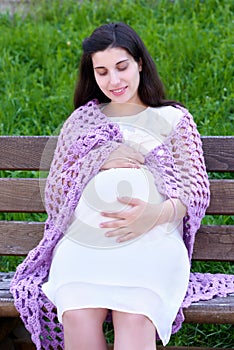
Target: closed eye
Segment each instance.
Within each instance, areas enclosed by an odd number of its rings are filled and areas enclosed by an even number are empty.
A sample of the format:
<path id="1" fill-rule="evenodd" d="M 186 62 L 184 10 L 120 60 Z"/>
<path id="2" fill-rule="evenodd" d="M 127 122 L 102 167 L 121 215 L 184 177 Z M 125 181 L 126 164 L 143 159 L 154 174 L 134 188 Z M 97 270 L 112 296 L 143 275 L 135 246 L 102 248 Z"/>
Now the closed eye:
<path id="1" fill-rule="evenodd" d="M 95 68 L 95 72 L 99 75 L 101 76 L 105 76 L 107 74 L 107 70 L 103 68 Z"/>
<path id="2" fill-rule="evenodd" d="M 119 71 L 123 71 L 127 69 L 129 65 L 129 59 L 127 59 L 122 61 L 121 61 L 117 63 L 115 68 Z M 94 68 L 96 73 L 100 76 L 104 76 L 108 74 L 108 70 L 107 68 L 103 66 L 99 66 Z"/>
<path id="3" fill-rule="evenodd" d="M 117 65 L 117 69 L 120 71 L 123 71 L 127 69 L 128 67 L 128 63 L 124 62 L 125 63 L 121 63 Z"/>

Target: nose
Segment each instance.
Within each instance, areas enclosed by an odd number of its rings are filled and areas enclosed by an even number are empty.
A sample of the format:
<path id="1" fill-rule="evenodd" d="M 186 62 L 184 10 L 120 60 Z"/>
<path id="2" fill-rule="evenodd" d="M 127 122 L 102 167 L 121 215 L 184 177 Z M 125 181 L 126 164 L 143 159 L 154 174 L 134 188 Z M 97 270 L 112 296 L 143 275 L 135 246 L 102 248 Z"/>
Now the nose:
<path id="1" fill-rule="evenodd" d="M 114 71 L 113 71 L 111 72 L 110 73 L 110 81 L 111 85 L 114 85 L 115 86 L 119 84 L 120 80 L 120 78 L 118 72 Z"/>

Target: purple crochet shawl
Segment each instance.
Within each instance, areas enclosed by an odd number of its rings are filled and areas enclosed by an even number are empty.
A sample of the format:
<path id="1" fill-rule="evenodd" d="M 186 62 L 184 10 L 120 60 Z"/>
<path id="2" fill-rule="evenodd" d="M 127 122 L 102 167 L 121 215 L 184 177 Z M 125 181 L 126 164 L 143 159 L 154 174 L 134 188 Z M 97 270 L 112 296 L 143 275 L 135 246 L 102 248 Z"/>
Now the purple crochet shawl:
<path id="1" fill-rule="evenodd" d="M 82 192 L 88 181 L 96 175 L 111 152 L 118 147 L 123 140 L 119 127 L 116 123 L 112 123 L 99 109 L 96 101 L 92 101 L 74 111 L 64 124 L 60 134 L 47 180 L 45 194 L 45 204 L 48 218 L 45 224 L 45 230 L 43 239 L 28 255 L 22 264 L 18 266 L 11 285 L 11 291 L 14 297 L 15 304 L 27 329 L 31 332 L 32 339 L 38 349 L 63 349 L 63 332 L 62 325 L 58 322 L 55 307 L 42 292 L 41 285 L 47 280 L 52 258 L 53 249 L 61 238 L 69 225 L 71 217 L 77 205 Z M 145 158 L 145 164 L 153 174 L 159 192 L 169 197 L 176 197 L 181 199 L 188 209 L 184 222 L 184 241 L 191 259 L 195 236 L 209 203 L 209 184 L 204 162 L 200 137 L 192 117 L 187 110 L 181 108 L 183 115 L 175 128 L 162 144 L 148 153 Z M 185 299 L 178 313 L 173 325 L 173 333 L 179 330 L 184 319 L 182 308 L 187 307 L 193 302 L 203 299 L 210 299 L 216 296 L 225 296 L 229 293 L 234 292 L 234 275 L 216 275 L 196 273 L 191 273 L 190 281 Z"/>

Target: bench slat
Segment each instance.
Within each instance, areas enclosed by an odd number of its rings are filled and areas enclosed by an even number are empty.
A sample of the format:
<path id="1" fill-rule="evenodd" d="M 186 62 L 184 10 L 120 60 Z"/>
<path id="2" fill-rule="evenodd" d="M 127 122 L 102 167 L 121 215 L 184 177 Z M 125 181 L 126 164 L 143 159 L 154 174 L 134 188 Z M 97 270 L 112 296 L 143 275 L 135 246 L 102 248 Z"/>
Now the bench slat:
<path id="1" fill-rule="evenodd" d="M 213 260 L 228 261 L 234 261 L 234 226 L 207 226 L 203 225 L 198 232 L 195 241 L 193 259 L 196 260 Z M 25 255 L 38 244 L 43 235 L 44 226 L 44 222 L 16 222 L 0 221 L 0 255 Z"/>
<path id="2" fill-rule="evenodd" d="M 19 314 L 15 307 L 13 303 L 13 301 L 0 301 L 0 318 L 3 317 L 15 317 L 19 316 Z"/>
<path id="3" fill-rule="evenodd" d="M 0 147 L 1 151 L 0 158 L 0 170 L 29 170 L 48 169 L 52 160 L 53 154 L 57 141 L 57 137 L 51 136 L 0 136 Z M 233 156 L 234 140 L 231 136 L 204 136 L 202 139 L 207 169 L 209 171 L 234 171 L 234 160 Z M 42 160 L 42 154 L 44 155 Z"/>
<path id="4" fill-rule="evenodd" d="M 20 222 L 0 221 L 0 255 L 25 255 L 32 249 L 37 246 L 43 235 L 44 227 L 44 222 Z"/>
<path id="5" fill-rule="evenodd" d="M 216 171 L 229 172 L 234 172 L 234 159 L 233 155 L 234 145 L 234 138 L 231 136 L 203 136 L 202 139 L 203 148 L 204 152 L 204 156 L 207 170 L 213 172 L 211 171 L 218 172 Z"/>
<path id="6" fill-rule="evenodd" d="M 234 213 L 234 180 L 210 180 L 210 184 L 211 198 L 210 205 L 207 210 L 205 214 L 214 214 L 233 215 Z"/>
<path id="7" fill-rule="evenodd" d="M 54 151 L 57 141 L 57 137 L 47 136 L 0 136 L 0 147 L 1 151 L 0 156 L 0 170 L 29 170 L 48 169 L 52 160 Z"/>
<path id="8" fill-rule="evenodd" d="M 193 260 L 205 260 L 218 261 L 216 260 L 223 261 L 234 261 L 234 225 L 216 225 L 210 226 L 206 225 L 202 225 L 196 235 L 195 244 L 194 242 Z"/>
<path id="9" fill-rule="evenodd" d="M 226 298 L 222 298 L 218 297 L 210 300 L 204 301 L 199 301 L 198 303 L 194 303 L 188 308 L 184 309 L 185 318 L 185 322 L 192 323 L 202 323 L 213 324 L 211 323 L 220 324 L 234 324 L 234 296 L 227 296 Z M 13 304 L 13 301 L 0 301 L 0 317 L 16 317 L 18 314 Z"/>
<path id="10" fill-rule="evenodd" d="M 208 323 L 221 324 L 225 323 L 230 324 L 234 324 L 234 295 L 230 296 L 232 295 L 222 298 L 219 297 L 204 301 L 200 301 L 197 303 L 193 303 L 188 309 L 184 309 L 185 318 L 186 322 L 193 323 Z"/>
<path id="11" fill-rule="evenodd" d="M 44 206 L 41 199 L 44 197 L 45 179 L 24 179 L 0 178 L 0 191 L 1 195 L 0 208 L 0 212 L 44 212 Z M 211 188 L 211 202 L 209 207 L 207 210 L 207 214 L 213 214 L 234 215 L 234 180 L 210 180 Z"/>
<path id="12" fill-rule="evenodd" d="M 32 213 L 35 212 L 40 213 L 45 211 L 42 199 L 44 195 L 45 179 L 37 180 L 39 179 L 31 179 L 26 178 L 24 179 L 0 178 L 0 191 L 1 195 L 0 208 L 0 212 L 28 212 Z"/>

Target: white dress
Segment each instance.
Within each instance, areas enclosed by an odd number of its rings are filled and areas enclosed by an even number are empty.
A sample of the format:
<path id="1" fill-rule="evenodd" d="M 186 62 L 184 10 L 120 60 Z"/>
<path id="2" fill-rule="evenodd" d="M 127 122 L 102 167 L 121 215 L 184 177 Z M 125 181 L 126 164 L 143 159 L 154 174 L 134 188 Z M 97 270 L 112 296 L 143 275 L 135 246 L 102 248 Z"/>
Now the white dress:
<path id="1" fill-rule="evenodd" d="M 52 263 L 48 280 L 42 287 L 45 294 L 57 307 L 59 321 L 62 322 L 62 313 L 67 310 L 85 308 L 102 308 L 146 315 L 153 322 L 164 345 L 166 345 L 170 338 L 172 325 L 186 292 L 188 284 L 190 267 L 188 256 L 182 237 L 182 222 L 174 222 L 169 224 L 159 225 L 134 240 L 123 243 L 117 243 L 115 238 L 105 237 L 104 233 L 108 230 L 99 227 L 99 223 L 109 220 L 100 215 L 100 211 L 109 210 L 120 210 L 125 207 L 116 200 L 116 196 L 125 196 L 136 197 L 148 202 L 159 203 L 165 199 L 156 188 L 152 174 L 145 167 L 139 168 L 116 168 L 99 172 L 87 185 L 76 208 L 72 221 L 65 235 L 59 242 L 54 251 Z M 149 108 L 135 116 L 119 117 L 110 118 L 113 121 L 118 122 L 123 133 L 125 142 L 136 148 L 144 154 L 156 146 L 160 145 L 164 139 L 178 122 L 181 116 L 181 112 L 173 107 Z"/>

